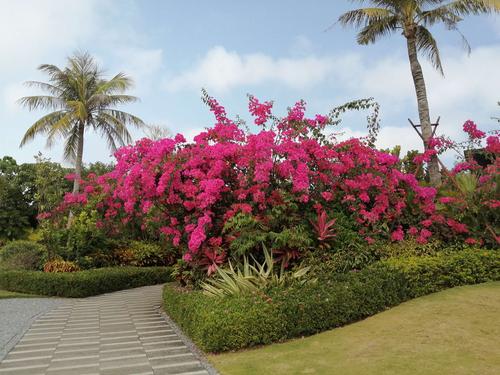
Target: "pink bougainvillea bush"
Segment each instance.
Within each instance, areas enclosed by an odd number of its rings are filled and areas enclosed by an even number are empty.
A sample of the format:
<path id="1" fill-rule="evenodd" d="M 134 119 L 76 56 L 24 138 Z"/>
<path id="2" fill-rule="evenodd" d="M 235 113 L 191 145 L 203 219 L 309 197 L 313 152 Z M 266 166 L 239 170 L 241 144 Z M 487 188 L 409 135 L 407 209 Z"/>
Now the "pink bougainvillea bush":
<path id="1" fill-rule="evenodd" d="M 399 241 L 411 237 L 424 244 L 433 236 L 432 223 L 447 220 L 435 210 L 435 188 L 420 186 L 414 175 L 403 173 L 398 169 L 398 158 L 370 147 L 365 140 L 356 138 L 341 142 L 326 136 L 324 130 L 332 122 L 328 116 L 305 117 L 305 102 L 297 102 L 282 119 L 272 116 L 272 102 L 261 102 L 250 96 L 249 110 L 254 119 L 256 132 L 245 131 L 239 124 L 229 119 L 224 108 L 213 98 L 207 97 L 208 104 L 215 117 L 215 124 L 189 142 L 181 135 L 156 141 L 143 139 L 116 152 L 116 168 L 111 172 L 100 177 L 90 176 L 83 184 L 83 191 L 76 195 L 69 194 L 60 210 L 71 209 L 91 202 L 102 218 L 96 225 L 110 234 L 120 234 L 134 228 L 157 233 L 163 241 L 167 241 L 179 248 L 185 261 L 211 272 L 230 257 L 251 254 L 257 256 L 264 242 L 276 255 L 288 261 L 299 258 L 308 250 L 324 247 L 336 239 L 341 222 L 348 222 L 351 230 L 368 245 L 378 240 Z M 458 224 L 450 223 L 450 229 L 462 232 Z"/>
<path id="2" fill-rule="evenodd" d="M 428 161 L 428 156 L 439 154 L 449 149 L 457 150 L 459 157 L 459 161 L 446 175 L 446 179 L 438 194 L 437 205 L 440 219 L 428 224 L 442 235 L 451 229 L 450 237 L 460 238 L 469 245 L 486 245 L 497 248 L 500 243 L 500 189 L 499 181 L 500 163 L 500 137 L 498 131 L 494 131 L 489 134 L 479 129 L 473 121 L 467 120 L 463 125 L 463 130 L 467 135 L 468 139 L 464 142 L 456 142 L 442 137 L 431 140 L 428 151 L 415 157 L 415 162 L 420 163 Z M 482 166 L 474 157 L 473 150 L 475 149 L 482 162 Z"/>

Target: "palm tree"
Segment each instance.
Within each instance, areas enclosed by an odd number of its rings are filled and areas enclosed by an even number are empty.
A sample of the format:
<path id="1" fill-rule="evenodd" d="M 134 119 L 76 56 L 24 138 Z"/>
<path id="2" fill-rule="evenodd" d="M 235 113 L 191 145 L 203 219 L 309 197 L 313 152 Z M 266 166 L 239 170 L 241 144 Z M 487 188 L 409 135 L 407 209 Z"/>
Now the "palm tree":
<path id="1" fill-rule="evenodd" d="M 443 23 L 447 29 L 459 32 L 468 50 L 470 50 L 468 43 L 458 29 L 457 26 L 464 16 L 496 12 L 500 12 L 500 0 L 357 0 L 361 3 L 370 3 L 374 6 L 349 11 L 339 17 L 338 22 L 344 26 L 351 25 L 360 29 L 356 41 L 363 46 L 372 43 L 383 37 L 399 30 L 406 39 L 409 61 L 417 98 L 418 108 L 425 150 L 432 133 L 426 87 L 421 66 L 418 59 L 419 52 L 425 55 L 439 72 L 444 74 L 436 41 L 428 28 L 437 23 Z M 435 156 L 429 164 L 429 173 L 431 184 L 440 185 L 440 177 L 438 161 Z"/>
<path id="2" fill-rule="evenodd" d="M 36 81 L 29 81 L 25 83 L 30 87 L 35 87 L 44 90 L 48 95 L 29 96 L 21 98 L 19 102 L 30 110 L 47 109 L 52 111 L 35 122 L 26 132 L 21 142 L 20 148 L 40 134 L 47 135 L 47 146 L 51 147 L 58 138 L 65 138 L 64 158 L 74 163 L 75 178 L 73 188 L 74 193 L 79 192 L 79 183 L 81 178 L 85 131 L 90 129 L 100 132 L 107 142 L 110 149 L 114 151 L 119 146 L 132 142 L 131 136 L 126 127 L 130 124 L 140 128 L 146 125 L 140 118 L 114 108 L 118 105 L 134 102 L 139 98 L 124 94 L 132 85 L 132 80 L 123 73 L 119 73 L 109 80 L 104 78 L 103 72 L 90 54 L 78 52 L 73 56 L 68 58 L 68 65 L 62 69 L 54 65 L 46 64 L 40 65 L 38 69 L 49 75 L 49 83 Z"/>

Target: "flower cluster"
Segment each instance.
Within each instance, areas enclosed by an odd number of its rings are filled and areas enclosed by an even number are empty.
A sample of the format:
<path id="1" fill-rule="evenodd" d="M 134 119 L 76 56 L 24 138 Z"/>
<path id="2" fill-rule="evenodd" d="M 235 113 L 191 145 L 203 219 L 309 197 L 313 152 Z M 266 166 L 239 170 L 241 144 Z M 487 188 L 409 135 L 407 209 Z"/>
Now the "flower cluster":
<path id="1" fill-rule="evenodd" d="M 432 235 L 430 225 L 435 222 L 445 223 L 446 219 L 436 213 L 434 188 L 420 186 L 415 175 L 401 172 L 398 168 L 398 158 L 370 147 L 361 140 L 355 138 L 338 143 L 327 142 L 315 136 L 329 121 L 328 116 L 316 115 L 312 118 L 305 118 L 305 103 L 301 101 L 291 108 L 284 118 L 275 120 L 272 126 L 265 126 L 271 117 L 272 102 L 260 103 L 255 97 L 250 97 L 249 110 L 256 118 L 255 123 L 264 127 L 256 134 L 245 132 L 234 122 L 228 118 L 225 109 L 215 99 L 209 98 L 208 103 L 215 116 L 215 125 L 195 137 L 193 143 L 187 143 L 182 135 L 156 141 L 144 138 L 134 145 L 121 148 L 116 153 L 116 167 L 112 172 L 98 177 L 92 176 L 83 183 L 83 193 L 66 198 L 67 205 L 83 204 L 90 199 L 98 202 L 96 207 L 103 218 L 98 224 L 114 232 L 127 225 L 139 225 L 141 229 L 153 229 L 184 251 L 183 260 L 205 265 L 210 272 L 227 258 L 228 244 L 235 239 L 225 235 L 224 225 L 240 212 L 250 215 L 260 222 L 265 223 L 271 211 L 278 206 L 292 203 L 305 213 L 343 211 L 351 218 L 360 235 L 370 243 L 379 238 L 401 241 L 407 236 L 412 236 L 425 243 Z M 464 232 L 459 224 L 452 223 L 451 227 Z M 310 226 L 309 221 L 304 218 L 304 226 Z"/>
<path id="2" fill-rule="evenodd" d="M 472 121 L 468 120 L 464 123 L 463 127 L 463 131 L 466 132 L 471 140 L 475 140 L 484 138 L 486 135 L 486 133 L 478 129 L 476 124 Z"/>

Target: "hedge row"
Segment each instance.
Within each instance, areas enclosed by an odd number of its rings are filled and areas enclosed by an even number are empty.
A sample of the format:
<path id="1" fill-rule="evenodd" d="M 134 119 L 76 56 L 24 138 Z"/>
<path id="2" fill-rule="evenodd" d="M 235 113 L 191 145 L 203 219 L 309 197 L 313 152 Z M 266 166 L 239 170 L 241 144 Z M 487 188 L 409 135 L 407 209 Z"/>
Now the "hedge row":
<path id="1" fill-rule="evenodd" d="M 17 292 L 29 293 L 48 296 L 71 297 L 84 297 L 131 288 L 162 283 L 172 281 L 170 268 L 166 267 L 115 267 L 95 269 L 68 273 L 47 273 L 39 271 L 0 271 L 0 289 Z"/>
<path id="2" fill-rule="evenodd" d="M 209 352 L 217 352 L 240 349 L 252 346 L 266 344 L 304 335 L 309 335 L 356 321 L 372 315 L 407 300 L 451 287 L 500 279 L 500 251 L 466 250 L 450 255 L 446 255 L 393 259 L 379 262 L 360 272 L 343 275 L 327 275 L 316 283 L 284 289 L 274 289 L 264 294 L 244 295 L 219 298 L 207 297 L 199 291 L 187 292 L 169 283 L 164 289 L 164 305 L 167 312 L 200 347 Z"/>

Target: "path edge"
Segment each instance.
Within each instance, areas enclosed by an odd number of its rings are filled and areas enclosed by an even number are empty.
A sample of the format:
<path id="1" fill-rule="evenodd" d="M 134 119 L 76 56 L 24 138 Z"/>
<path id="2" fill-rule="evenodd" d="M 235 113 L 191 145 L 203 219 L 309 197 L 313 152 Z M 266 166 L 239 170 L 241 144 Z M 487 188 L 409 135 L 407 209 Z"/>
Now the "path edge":
<path id="1" fill-rule="evenodd" d="M 172 328 L 177 335 L 181 338 L 185 344 L 200 362 L 210 375 L 221 375 L 215 368 L 208 360 L 204 352 L 199 349 L 196 345 L 182 330 L 166 313 L 162 301 L 162 303 L 159 309 L 160 314 Z"/>

